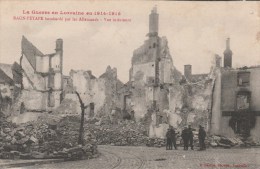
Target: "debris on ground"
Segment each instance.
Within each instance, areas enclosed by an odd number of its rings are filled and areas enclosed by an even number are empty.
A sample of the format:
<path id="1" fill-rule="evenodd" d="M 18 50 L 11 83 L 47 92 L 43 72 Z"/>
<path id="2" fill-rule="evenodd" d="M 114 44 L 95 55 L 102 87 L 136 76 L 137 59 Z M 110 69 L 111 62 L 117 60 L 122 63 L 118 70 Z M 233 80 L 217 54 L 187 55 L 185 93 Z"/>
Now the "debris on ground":
<path id="1" fill-rule="evenodd" d="M 98 153 L 97 145 L 131 146 L 164 147 L 166 143 L 165 138 L 149 138 L 147 128 L 144 124 L 130 120 L 118 120 L 112 123 L 108 118 L 95 119 L 95 118 L 85 120 L 84 127 L 84 138 L 83 145 L 78 145 L 80 120 L 80 116 L 71 116 L 61 117 L 46 115 L 39 117 L 37 121 L 28 122 L 20 125 L 19 126 L 6 120 L 4 115 L 0 113 L 0 158 L 9 159 L 35 159 L 58 158 L 63 158 L 70 160 L 92 158 L 96 157 Z M 228 138 L 223 136 L 214 135 L 206 137 L 205 142 L 207 147 L 219 147 L 223 148 L 242 147 L 256 146 L 260 144 L 249 139 L 245 139 L 237 137 Z M 180 134 L 181 132 L 177 128 L 176 133 L 176 143 L 178 147 L 184 146 Z M 194 147 L 199 147 L 198 132 L 193 130 L 194 138 L 193 137 Z"/>
<path id="2" fill-rule="evenodd" d="M 1 115 L 0 120 L 0 158 L 9 159 L 35 159 L 58 158 L 68 158 L 69 150 L 74 148 L 81 149 L 85 158 L 91 158 L 95 157 L 98 153 L 97 148 L 97 143 L 95 138 L 93 134 L 86 130 L 84 133 L 84 142 L 83 146 L 78 145 L 79 127 L 80 117 L 74 117 L 48 118 L 47 116 L 41 117 L 36 121 L 29 122 L 18 126 L 15 124 L 7 121 L 5 117 Z"/>
<path id="3" fill-rule="evenodd" d="M 139 123 L 132 121 L 124 120 L 126 121 L 121 120 L 123 121 L 118 121 L 118 123 L 116 124 L 101 124 L 103 123 L 98 124 L 97 122 L 94 124 L 87 123 L 86 128 L 90 131 L 95 134 L 98 144 L 103 145 L 107 145 L 107 144 L 111 145 L 120 146 L 137 146 L 146 145 L 147 142 L 149 138 L 146 130 L 145 126 L 140 123 Z"/>
<path id="4" fill-rule="evenodd" d="M 250 139 L 251 138 L 246 138 L 246 139 L 242 137 L 237 136 L 235 137 L 227 137 L 216 135 L 214 135 L 209 137 L 209 145 L 212 147 L 232 148 L 233 147 L 242 147 L 259 146 L 260 144 L 260 143 Z"/>

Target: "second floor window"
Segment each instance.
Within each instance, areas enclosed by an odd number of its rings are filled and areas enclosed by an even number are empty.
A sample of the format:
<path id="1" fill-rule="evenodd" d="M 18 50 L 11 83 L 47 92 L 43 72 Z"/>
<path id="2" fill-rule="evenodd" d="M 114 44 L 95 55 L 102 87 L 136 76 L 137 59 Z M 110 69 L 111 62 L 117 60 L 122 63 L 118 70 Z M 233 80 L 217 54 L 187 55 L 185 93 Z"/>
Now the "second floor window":
<path id="1" fill-rule="evenodd" d="M 237 76 L 238 87 L 239 86 L 249 86 L 250 84 L 250 72 L 239 72 Z"/>

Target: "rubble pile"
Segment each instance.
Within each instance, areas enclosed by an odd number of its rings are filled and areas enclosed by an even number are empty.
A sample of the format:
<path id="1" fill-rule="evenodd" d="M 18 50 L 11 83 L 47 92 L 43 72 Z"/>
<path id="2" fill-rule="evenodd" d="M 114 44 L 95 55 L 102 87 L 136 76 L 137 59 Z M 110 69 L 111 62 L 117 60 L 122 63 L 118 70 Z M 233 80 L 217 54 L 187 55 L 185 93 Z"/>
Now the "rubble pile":
<path id="1" fill-rule="evenodd" d="M 252 140 L 249 138 L 246 139 L 242 137 L 234 137 L 230 138 L 222 136 L 220 136 L 214 135 L 209 137 L 209 145 L 212 147 L 221 147 L 225 148 L 240 147 L 241 147 L 259 146 L 260 142 L 256 142 L 253 140 Z"/>
<path id="2" fill-rule="evenodd" d="M 59 124 L 57 126 L 57 134 L 59 138 L 61 146 L 63 147 L 76 146 L 78 141 L 79 133 L 80 122 L 80 118 L 76 116 L 67 116 L 60 120 Z"/>
<path id="3" fill-rule="evenodd" d="M 30 122 L 17 126 L 14 124 L 6 121 L 5 118 L 0 118 L 1 122 L 0 129 L 0 158 L 14 158 L 14 153 L 19 158 L 27 159 L 32 158 L 63 158 L 67 156 L 71 150 L 76 147 L 76 151 L 82 150 L 83 154 L 87 156 L 87 158 L 94 158 L 97 154 L 97 147 L 95 137 L 91 133 L 86 131 L 84 134 L 84 142 L 83 146 L 79 147 L 78 143 L 79 129 L 79 117 L 67 117 L 59 119 L 48 119 L 43 117 L 34 122 Z"/>
<path id="4" fill-rule="evenodd" d="M 140 123 L 137 123 L 133 121 L 129 121 L 125 120 L 126 121 L 120 121 L 116 124 L 101 123 L 99 124 L 89 124 L 86 126 L 91 132 L 95 133 L 97 141 L 98 144 L 103 145 L 108 144 L 118 146 L 127 146 L 125 145 L 131 146 L 135 146 L 146 145 L 147 141 L 149 140 L 145 126 Z"/>
<path id="5" fill-rule="evenodd" d="M 166 143 L 166 140 L 161 138 L 149 138 L 148 142 L 147 140 L 146 146 L 151 147 L 159 147 L 157 148 L 161 147 L 165 147 Z"/>

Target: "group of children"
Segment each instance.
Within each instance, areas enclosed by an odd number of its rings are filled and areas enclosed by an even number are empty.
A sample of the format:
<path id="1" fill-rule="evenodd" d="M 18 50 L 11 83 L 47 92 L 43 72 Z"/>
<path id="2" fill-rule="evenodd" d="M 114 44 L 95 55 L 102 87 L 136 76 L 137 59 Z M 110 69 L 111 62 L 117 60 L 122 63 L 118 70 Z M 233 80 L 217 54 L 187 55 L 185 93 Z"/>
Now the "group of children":
<path id="1" fill-rule="evenodd" d="M 194 129 L 191 128 L 191 125 L 187 126 L 189 127 L 184 127 L 184 129 L 182 131 L 181 135 L 183 142 L 184 146 L 184 150 L 188 150 L 189 144 L 191 148 L 192 151 L 193 149 L 193 133 Z M 172 150 L 173 146 L 174 146 L 175 149 L 177 149 L 176 142 L 176 134 L 177 134 L 172 126 L 169 126 L 168 130 L 166 134 L 166 150 Z M 198 135 L 200 148 L 199 150 L 205 150 L 206 148 L 205 143 L 206 133 L 204 129 L 200 124 L 199 127 L 199 131 Z"/>

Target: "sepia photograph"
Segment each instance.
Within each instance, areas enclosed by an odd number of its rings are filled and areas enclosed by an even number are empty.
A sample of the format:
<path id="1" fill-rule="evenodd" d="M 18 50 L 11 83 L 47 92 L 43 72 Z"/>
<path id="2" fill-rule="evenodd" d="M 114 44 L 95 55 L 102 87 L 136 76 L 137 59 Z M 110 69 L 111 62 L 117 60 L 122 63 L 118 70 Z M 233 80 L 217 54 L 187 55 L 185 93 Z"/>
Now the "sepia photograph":
<path id="1" fill-rule="evenodd" d="M 93 0 L 67 1 L 50 0 L 46 1 L 34 0 L 15 1 L 0 0 L 0 168 L 29 169 L 180 169 L 260 169 L 260 2 L 228 2 L 156 1 L 97 1 Z"/>

